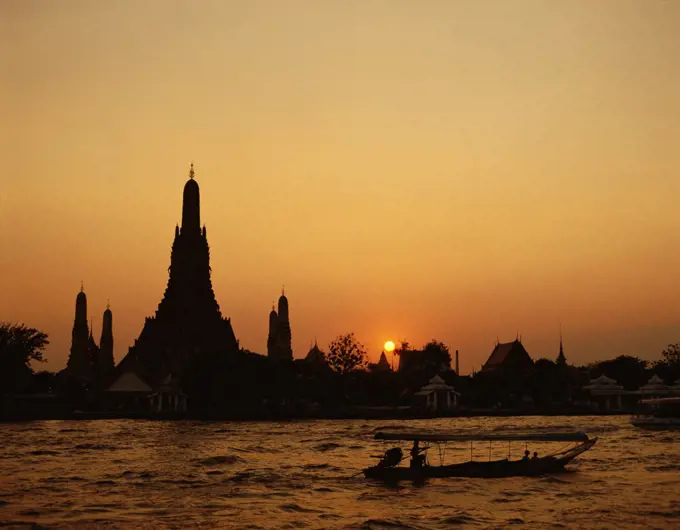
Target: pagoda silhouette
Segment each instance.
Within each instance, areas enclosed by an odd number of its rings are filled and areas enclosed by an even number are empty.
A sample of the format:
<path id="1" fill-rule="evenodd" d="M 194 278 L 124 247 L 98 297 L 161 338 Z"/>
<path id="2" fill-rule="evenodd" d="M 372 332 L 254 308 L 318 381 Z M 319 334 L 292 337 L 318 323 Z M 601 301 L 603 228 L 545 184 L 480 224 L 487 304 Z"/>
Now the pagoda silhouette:
<path id="1" fill-rule="evenodd" d="M 117 379 L 130 372 L 153 388 L 171 379 L 180 381 L 190 363 L 203 355 L 222 354 L 226 355 L 238 351 L 239 345 L 232 328 L 230 319 L 223 317 L 213 291 L 211 280 L 210 255 L 206 229 L 200 225 L 200 193 L 192 165 L 183 193 L 182 222 L 175 230 L 167 288 L 154 316 L 146 318 L 144 326 L 140 335 L 116 369 Z"/>

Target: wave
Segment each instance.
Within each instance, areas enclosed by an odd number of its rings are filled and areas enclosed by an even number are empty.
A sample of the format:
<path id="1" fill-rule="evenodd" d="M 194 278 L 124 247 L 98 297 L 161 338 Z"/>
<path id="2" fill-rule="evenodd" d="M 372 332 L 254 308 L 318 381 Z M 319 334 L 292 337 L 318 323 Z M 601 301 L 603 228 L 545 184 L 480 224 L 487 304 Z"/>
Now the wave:
<path id="1" fill-rule="evenodd" d="M 211 466 L 226 465 L 230 465 L 238 463 L 243 463 L 246 461 L 241 458 L 235 455 L 217 455 L 209 457 L 200 459 L 196 459 L 192 461 L 202 466 Z"/>
<path id="2" fill-rule="evenodd" d="M 441 522 L 447 525 L 465 525 L 476 524 L 480 522 L 474 517 L 466 513 L 461 514 L 445 518 Z"/>
<path id="3" fill-rule="evenodd" d="M 78 450 L 108 450 L 113 451 L 117 449 L 116 447 L 108 445 L 103 444 L 89 443 L 80 444 L 76 445 L 73 449 Z"/>
<path id="4" fill-rule="evenodd" d="M 424 528 L 419 526 L 415 526 L 402 522 L 398 520 L 384 519 L 367 519 L 359 528 L 368 530 L 388 528 L 392 528 L 413 529 Z"/>
<path id="5" fill-rule="evenodd" d="M 680 464 L 662 464 L 651 466 L 646 466 L 645 469 L 650 472 L 659 472 L 676 471 L 680 471 Z"/>
<path id="6" fill-rule="evenodd" d="M 312 508 L 307 508 L 303 507 L 298 504 L 294 503 L 289 503 L 291 504 L 287 504 L 279 506 L 281 510 L 289 512 L 310 513 L 321 513 L 321 510 L 317 510 Z"/>
<path id="7" fill-rule="evenodd" d="M 328 443 L 321 444 L 314 447 L 314 450 L 321 451 L 319 452 L 324 452 L 340 448 L 343 445 L 336 443 L 332 442 L 328 442 Z"/>

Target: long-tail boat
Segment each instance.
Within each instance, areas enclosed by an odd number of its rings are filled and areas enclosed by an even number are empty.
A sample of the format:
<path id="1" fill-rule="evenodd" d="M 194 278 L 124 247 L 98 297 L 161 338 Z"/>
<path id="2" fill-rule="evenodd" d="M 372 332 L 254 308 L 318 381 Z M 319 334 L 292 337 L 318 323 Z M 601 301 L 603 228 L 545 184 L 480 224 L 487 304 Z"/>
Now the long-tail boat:
<path id="1" fill-rule="evenodd" d="M 672 429 L 680 429 L 680 397 L 668 397 L 664 398 L 655 398 L 642 400 L 640 403 L 642 407 L 647 408 L 646 413 L 636 415 L 631 418 L 631 423 L 636 427 L 647 429 L 663 430 Z"/>
<path id="2" fill-rule="evenodd" d="M 430 478 L 457 477 L 486 478 L 498 478 L 520 476 L 534 476 L 557 473 L 565 470 L 565 466 L 576 457 L 593 447 L 597 440 L 582 432 L 561 433 L 525 433 L 499 434 L 495 433 L 471 435 L 450 433 L 400 432 L 388 432 L 380 431 L 375 434 L 376 440 L 413 442 L 412 458 L 408 467 L 399 465 L 402 460 L 403 452 L 397 447 L 390 449 L 383 454 L 376 465 L 363 470 L 365 477 L 387 481 L 411 480 L 418 481 Z M 525 457 L 519 460 L 504 459 L 498 460 L 474 460 L 446 465 L 429 465 L 422 454 L 427 448 L 419 448 L 419 442 L 434 443 L 440 446 L 448 442 L 469 442 L 472 451 L 472 443 L 482 441 L 491 443 L 496 442 L 561 442 L 570 444 L 569 448 L 562 448 L 552 454 L 540 457 L 535 454 L 533 458 L 529 458 L 529 451 L 525 451 Z"/>

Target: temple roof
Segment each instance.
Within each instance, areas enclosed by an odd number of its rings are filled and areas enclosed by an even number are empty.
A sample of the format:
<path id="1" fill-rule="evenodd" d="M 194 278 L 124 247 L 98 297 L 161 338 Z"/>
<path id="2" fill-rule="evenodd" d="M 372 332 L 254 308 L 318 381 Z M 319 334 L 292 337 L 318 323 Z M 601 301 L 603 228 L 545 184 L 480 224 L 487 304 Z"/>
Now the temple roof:
<path id="1" fill-rule="evenodd" d="M 314 345 L 310 349 L 305 358 L 305 360 L 312 362 L 319 363 L 326 363 L 325 353 L 320 349 L 315 341 Z"/>
<path id="2" fill-rule="evenodd" d="M 511 362 L 519 361 L 520 363 L 533 364 L 533 361 L 519 339 L 509 343 L 497 343 L 493 351 L 481 370 L 488 371 L 493 370 Z"/>
<path id="3" fill-rule="evenodd" d="M 610 378 L 603 374 L 597 378 L 593 380 L 591 380 L 589 384 L 583 387 L 584 389 L 597 392 L 617 392 L 623 390 L 623 386 L 619 385 L 616 380 Z"/>
<path id="4" fill-rule="evenodd" d="M 371 370 L 383 372 L 390 371 L 392 370 L 391 366 L 388 360 L 384 351 L 381 354 L 378 362 L 374 364 L 372 363 L 368 366 Z"/>
<path id="5" fill-rule="evenodd" d="M 640 387 L 639 392 L 644 393 L 656 392 L 660 392 L 664 393 L 669 391 L 669 386 L 665 384 L 661 378 L 655 373 L 648 381 L 646 384 Z"/>

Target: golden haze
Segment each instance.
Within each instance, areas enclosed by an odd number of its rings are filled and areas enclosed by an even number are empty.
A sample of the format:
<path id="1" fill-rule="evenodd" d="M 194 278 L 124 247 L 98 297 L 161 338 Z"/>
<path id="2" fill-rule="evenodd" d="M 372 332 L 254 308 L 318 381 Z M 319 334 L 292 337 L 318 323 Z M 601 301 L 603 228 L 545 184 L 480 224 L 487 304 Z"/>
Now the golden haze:
<path id="1" fill-rule="evenodd" d="M 0 221 L 0 318 L 39 327 L 50 334 L 49 369 L 63 368 L 68 354 L 75 296 L 83 279 L 97 336 L 108 298 L 114 312 L 115 354 L 119 361 L 159 302 L 165 286 L 175 223 L 180 219 L 181 191 L 192 159 L 202 194 L 202 217 L 208 228 L 215 293 L 244 348 L 265 352 L 268 312 L 283 283 L 290 301 L 295 356 L 304 355 L 315 336 L 323 347 L 338 334 L 354 331 L 376 361 L 386 336 L 420 345 L 433 337 L 460 351 L 463 373 L 484 361 L 497 337 L 509 341 L 519 332 L 533 357 L 558 355 L 559 325 L 563 326 L 568 360 L 579 363 L 624 353 L 655 359 L 666 343 L 680 341 L 680 216 L 677 205 L 680 189 L 680 67 L 680 3 L 617 0 L 560 2 L 328 1 L 153 2 L 8 1 L 0 2 L 0 82 L 2 87 Z"/>

